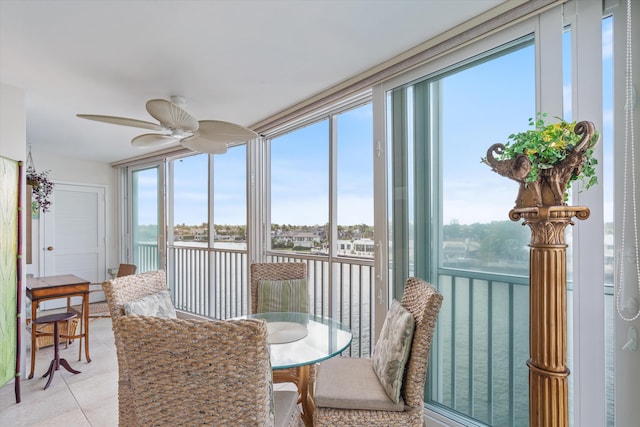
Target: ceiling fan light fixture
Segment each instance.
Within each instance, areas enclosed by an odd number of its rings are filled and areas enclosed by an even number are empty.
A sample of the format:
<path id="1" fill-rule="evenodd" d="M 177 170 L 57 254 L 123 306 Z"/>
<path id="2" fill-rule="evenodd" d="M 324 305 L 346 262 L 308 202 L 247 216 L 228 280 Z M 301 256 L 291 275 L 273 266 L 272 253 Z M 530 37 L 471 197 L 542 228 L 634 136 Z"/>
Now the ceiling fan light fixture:
<path id="1" fill-rule="evenodd" d="M 185 109 L 187 104 L 185 98 L 181 96 L 177 96 L 173 95 L 170 98 L 171 102 L 182 109 Z"/>
<path id="2" fill-rule="evenodd" d="M 125 126 L 135 127 L 163 132 L 162 134 L 146 134 L 135 137 L 131 142 L 132 146 L 145 148 L 171 144 L 179 141 L 185 147 L 193 151 L 212 154 L 223 154 L 231 144 L 246 142 L 258 137 L 257 133 L 243 126 L 230 122 L 214 120 L 208 120 L 198 121 L 181 107 L 186 105 L 184 98 L 177 96 L 172 96 L 170 101 L 163 99 L 154 99 L 147 101 L 146 108 L 149 114 L 160 123 L 155 123 L 134 119 L 112 116 L 76 114 L 81 118 Z"/>
<path id="3" fill-rule="evenodd" d="M 157 120 L 169 130 L 178 129 L 185 131 L 192 131 L 198 129 L 198 122 L 195 118 L 172 102 L 162 99 L 155 99 L 147 101 L 146 108 L 149 114 Z"/>

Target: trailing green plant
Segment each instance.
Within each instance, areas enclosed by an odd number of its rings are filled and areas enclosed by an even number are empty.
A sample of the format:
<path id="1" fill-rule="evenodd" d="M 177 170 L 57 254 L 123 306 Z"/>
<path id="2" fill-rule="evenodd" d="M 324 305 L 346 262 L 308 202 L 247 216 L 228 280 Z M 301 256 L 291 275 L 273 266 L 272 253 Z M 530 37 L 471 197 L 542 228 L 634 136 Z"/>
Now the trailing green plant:
<path id="1" fill-rule="evenodd" d="M 36 172 L 34 168 L 28 167 L 26 173 L 26 183 L 32 186 L 32 193 L 39 206 L 43 213 L 49 210 L 51 203 L 49 198 L 53 190 L 54 184 L 49 179 L 47 174 L 51 171 Z"/>
<path id="2" fill-rule="evenodd" d="M 500 156 L 500 160 L 513 159 L 521 154 L 525 154 L 531 162 L 531 169 L 525 182 L 532 182 L 536 181 L 542 170 L 552 168 L 567 157 L 581 139 L 581 135 L 574 133 L 575 122 L 567 122 L 557 117 L 558 123 L 548 123 L 546 120 L 548 113 L 538 113 L 536 119 L 530 118 L 528 124 L 534 128 L 523 132 L 509 135 L 509 140 L 504 146 L 504 151 Z M 585 190 L 598 183 L 595 168 L 598 162 L 594 155 L 592 147 L 598 139 L 597 131 L 592 138 L 592 143 L 584 155 L 586 159 L 578 173 L 572 174 L 566 188 L 569 189 L 573 181 L 580 180 Z"/>

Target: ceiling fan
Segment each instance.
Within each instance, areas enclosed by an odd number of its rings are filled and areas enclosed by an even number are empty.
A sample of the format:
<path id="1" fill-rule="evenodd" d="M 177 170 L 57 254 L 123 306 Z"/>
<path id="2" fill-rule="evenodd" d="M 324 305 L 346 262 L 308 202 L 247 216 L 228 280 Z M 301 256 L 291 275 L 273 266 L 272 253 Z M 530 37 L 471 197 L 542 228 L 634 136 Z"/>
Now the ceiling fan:
<path id="1" fill-rule="evenodd" d="M 222 154 L 226 152 L 229 144 L 246 141 L 257 137 L 257 133 L 243 126 L 225 121 L 211 120 L 198 121 L 183 109 L 186 103 L 183 97 L 172 96 L 171 101 L 163 99 L 151 99 L 146 104 L 146 108 L 149 114 L 160 123 L 156 123 L 140 120 L 114 116 L 77 114 L 77 117 L 113 124 L 147 129 L 164 133 L 151 133 L 138 136 L 132 139 L 131 144 L 137 147 L 152 147 L 166 145 L 178 141 L 185 147 L 193 151 L 212 154 Z"/>

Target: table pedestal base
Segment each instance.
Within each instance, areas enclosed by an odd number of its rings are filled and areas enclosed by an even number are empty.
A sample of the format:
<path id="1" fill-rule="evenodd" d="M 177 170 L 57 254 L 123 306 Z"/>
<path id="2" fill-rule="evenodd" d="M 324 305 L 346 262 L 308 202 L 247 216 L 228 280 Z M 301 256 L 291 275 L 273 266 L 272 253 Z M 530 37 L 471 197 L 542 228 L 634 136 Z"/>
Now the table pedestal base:
<path id="1" fill-rule="evenodd" d="M 49 376 L 49 378 L 44 388 L 44 390 L 48 388 L 53 378 L 55 370 L 58 370 L 60 365 L 64 367 L 68 371 L 74 374 L 82 373 L 80 371 L 74 370 L 68 363 L 65 358 L 59 358 L 57 362 L 54 358 L 50 364 L 48 371 L 43 375 L 43 378 Z"/>
<path id="2" fill-rule="evenodd" d="M 54 344 L 54 357 L 49 366 L 48 370 L 43 376 L 43 378 L 49 376 L 48 380 L 44 388 L 46 390 L 51 384 L 55 371 L 60 369 L 58 368 L 62 366 L 68 371 L 74 374 L 82 373 L 80 371 L 74 370 L 64 358 L 60 358 L 59 351 L 59 322 L 69 320 L 77 315 L 70 313 L 62 313 L 46 316 L 43 317 L 34 321 L 34 329 L 36 324 L 39 324 L 52 322 L 54 326 L 53 338 Z"/>

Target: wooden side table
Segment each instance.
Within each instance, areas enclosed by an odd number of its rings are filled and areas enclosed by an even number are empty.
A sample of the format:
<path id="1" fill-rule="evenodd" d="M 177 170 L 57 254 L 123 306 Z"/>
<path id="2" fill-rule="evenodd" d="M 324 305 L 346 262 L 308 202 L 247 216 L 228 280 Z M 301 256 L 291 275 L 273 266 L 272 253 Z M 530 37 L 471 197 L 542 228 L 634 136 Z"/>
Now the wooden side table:
<path id="1" fill-rule="evenodd" d="M 46 315 L 33 320 L 34 327 L 39 324 L 44 324 L 53 323 L 54 356 L 47 371 L 43 376 L 43 378 L 49 376 L 48 380 L 44 388 L 46 390 L 51 384 L 55 372 L 61 365 L 68 371 L 74 374 L 80 373 L 80 371 L 73 369 L 65 359 L 59 357 L 59 341 L 60 337 L 59 330 L 59 322 L 68 321 L 78 316 L 76 313 L 56 313 L 58 314 Z"/>
<path id="2" fill-rule="evenodd" d="M 84 338 L 85 348 L 85 354 L 87 362 L 91 362 L 89 350 L 89 319 L 88 315 L 90 282 L 74 275 L 60 275 L 35 278 L 27 278 L 26 291 L 26 295 L 32 302 L 32 308 L 31 319 L 36 318 L 38 304 L 42 301 L 53 299 L 64 298 L 75 296 L 79 296 L 83 298 L 83 313 L 80 324 L 81 332 L 69 337 L 70 338 L 80 338 L 80 342 L 79 351 L 81 351 L 82 338 Z M 31 367 L 28 379 L 33 378 L 35 365 L 35 358 L 36 334 L 32 332 L 31 341 Z"/>

